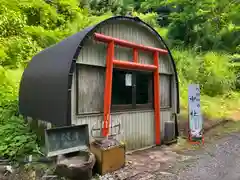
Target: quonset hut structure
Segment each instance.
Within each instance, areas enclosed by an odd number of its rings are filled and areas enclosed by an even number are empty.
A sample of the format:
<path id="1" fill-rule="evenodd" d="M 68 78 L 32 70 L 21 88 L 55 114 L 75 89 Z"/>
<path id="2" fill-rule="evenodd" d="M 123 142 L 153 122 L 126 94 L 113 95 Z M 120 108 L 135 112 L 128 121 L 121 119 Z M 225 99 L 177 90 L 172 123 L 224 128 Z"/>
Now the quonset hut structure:
<path id="1" fill-rule="evenodd" d="M 177 136 L 177 125 L 176 116 L 179 112 L 179 97 L 178 78 L 175 64 L 170 52 L 166 45 L 158 33 L 151 27 L 138 18 L 133 17 L 117 16 L 105 20 L 94 26 L 89 27 L 42 51 L 34 57 L 25 70 L 23 74 L 20 86 L 19 105 L 21 114 L 26 117 L 30 117 L 51 123 L 58 126 L 89 124 L 89 131 L 94 124 L 103 124 L 102 133 L 105 137 L 109 132 L 109 124 L 110 120 L 119 119 L 121 124 L 122 134 L 119 138 L 125 142 L 128 150 L 141 148 L 153 145 L 161 145 L 164 141 L 164 135 Z M 170 132 L 166 132 L 165 124 L 172 121 L 176 128 Z"/>

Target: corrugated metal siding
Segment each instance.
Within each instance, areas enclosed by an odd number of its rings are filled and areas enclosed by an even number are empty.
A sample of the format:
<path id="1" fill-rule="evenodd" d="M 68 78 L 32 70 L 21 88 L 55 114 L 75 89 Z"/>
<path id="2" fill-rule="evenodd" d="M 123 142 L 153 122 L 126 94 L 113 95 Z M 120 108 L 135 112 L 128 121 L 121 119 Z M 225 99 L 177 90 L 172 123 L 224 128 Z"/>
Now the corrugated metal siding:
<path id="1" fill-rule="evenodd" d="M 169 59 L 168 60 L 168 56 L 164 56 L 160 55 L 159 58 L 159 72 L 162 73 L 169 74 L 173 74 L 172 66 Z"/>
<path id="2" fill-rule="evenodd" d="M 123 140 L 126 144 L 128 150 L 138 149 L 140 148 L 149 146 L 154 144 L 154 115 L 153 111 L 147 111 L 145 112 L 133 112 L 121 114 L 116 114 L 112 115 L 112 119 L 120 119 L 121 121 L 120 120 L 122 127 L 122 133 L 120 137 L 118 137 L 119 140 Z"/>
<path id="3" fill-rule="evenodd" d="M 117 137 L 118 140 L 121 140 L 125 142 L 127 146 L 127 150 L 130 150 L 137 149 L 153 145 L 155 144 L 155 135 L 154 130 L 155 132 L 154 123 L 154 111 L 138 111 L 134 112 L 129 112 L 112 114 L 112 118 L 113 122 L 116 121 L 120 120 L 122 129 L 121 128 L 122 134 Z M 88 116 L 79 116 L 72 122 L 76 122 L 74 124 L 78 125 L 83 124 L 88 124 L 89 126 L 89 132 L 90 134 L 91 128 L 95 125 L 98 127 L 100 127 L 103 116 L 101 115 L 90 115 Z M 161 136 L 163 139 L 164 133 L 164 122 L 172 120 L 171 119 L 171 111 L 169 110 L 165 110 L 161 111 Z"/>
<path id="4" fill-rule="evenodd" d="M 88 124 L 90 139 L 91 142 L 93 139 L 91 135 L 91 130 L 94 126 L 95 128 L 98 127 L 98 129 L 101 125 L 101 123 L 103 119 L 103 115 L 97 114 L 99 115 L 90 115 L 80 116 L 76 116 L 73 122 L 74 125 Z M 101 132 L 97 132 L 95 131 L 94 135 L 99 136 L 99 133 Z"/>
<path id="5" fill-rule="evenodd" d="M 130 41 L 135 43 L 147 45 L 148 46 L 159 47 L 163 48 L 163 45 L 157 41 L 155 37 L 144 28 L 133 23 L 122 21 L 118 21 L 117 23 L 111 24 L 107 24 L 97 30 L 97 32 L 117 38 Z M 93 65 L 98 66 L 105 66 L 106 62 L 106 44 L 94 41 L 92 37 L 89 38 L 84 45 L 80 53 L 77 63 Z M 121 60 L 132 61 L 133 57 L 132 54 L 133 54 L 131 49 L 125 48 L 115 47 L 115 58 Z M 171 62 L 168 56 L 164 56 L 160 55 L 159 57 L 160 65 L 160 72 L 163 73 L 172 74 L 172 67 Z M 153 64 L 153 57 L 151 53 L 143 52 L 139 52 L 139 62 L 146 64 Z"/>
<path id="6" fill-rule="evenodd" d="M 90 65 L 99 66 L 104 66 L 105 68 L 106 60 L 106 44 L 97 42 L 92 39 L 92 37 L 88 37 L 90 38 L 86 40 L 84 45 L 81 50 L 78 58 L 77 63 Z"/>

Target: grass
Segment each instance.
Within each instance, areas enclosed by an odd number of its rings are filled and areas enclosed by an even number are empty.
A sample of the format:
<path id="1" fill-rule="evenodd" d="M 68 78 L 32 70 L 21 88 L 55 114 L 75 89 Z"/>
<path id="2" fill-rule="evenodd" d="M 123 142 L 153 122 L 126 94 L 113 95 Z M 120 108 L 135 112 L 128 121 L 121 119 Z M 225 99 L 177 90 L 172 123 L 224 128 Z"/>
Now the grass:
<path id="1" fill-rule="evenodd" d="M 215 97 L 203 96 L 202 101 L 202 111 L 211 119 L 220 118 L 224 118 L 228 119 L 229 118 L 231 119 L 233 114 L 237 111 L 239 111 L 240 113 L 240 93 L 233 93 L 226 96 L 220 97 Z M 239 118 L 240 120 L 240 117 Z"/>
<path id="2" fill-rule="evenodd" d="M 217 126 L 204 134 L 204 139 L 206 143 L 211 143 L 220 138 L 228 134 L 236 132 L 240 132 L 240 92 L 232 92 L 223 96 L 212 97 L 205 95 L 201 95 L 201 110 L 205 117 L 204 128 L 207 123 L 208 126 L 221 121 L 225 120 L 229 120 L 228 122 L 222 125 Z M 181 103 L 181 113 L 179 117 L 179 123 L 183 126 L 187 126 L 188 114 L 187 108 L 188 104 L 188 97 L 187 90 L 181 88 L 181 95 L 180 99 Z M 184 136 L 178 138 L 178 143 L 172 148 L 176 151 L 191 150 L 195 150 L 200 148 L 203 146 L 199 146 L 190 144 Z M 185 135 L 184 132 L 180 132 L 180 134 Z"/>
<path id="3" fill-rule="evenodd" d="M 212 142 L 212 141 L 222 137 L 229 134 L 236 132 L 240 132 L 240 120 L 238 121 L 230 121 L 227 123 L 221 126 L 219 126 L 213 129 L 206 134 L 207 135 L 206 137 L 207 142 Z"/>
<path id="4" fill-rule="evenodd" d="M 225 124 L 220 126 L 218 126 L 212 129 L 211 130 L 204 134 L 204 138 L 205 144 L 207 144 L 214 143 L 216 140 L 221 138 L 229 134 L 237 132 L 240 132 L 240 120 L 238 121 L 234 121 L 232 120 Z M 182 152 L 186 150 L 195 150 L 199 149 L 204 148 L 204 145 L 193 145 L 188 142 L 188 140 L 182 137 L 179 137 L 178 142 L 177 144 L 173 145 L 173 150 L 177 152 Z"/>
<path id="5" fill-rule="evenodd" d="M 232 117 L 236 112 L 240 112 L 240 93 L 238 92 L 232 92 L 223 96 L 218 96 L 212 97 L 205 95 L 201 95 L 201 109 L 202 113 L 210 119 L 212 120 L 223 119 L 230 119 L 234 118 L 234 120 L 238 117 Z M 184 91 L 181 95 L 180 99 L 181 103 L 181 116 L 183 116 L 187 117 L 188 98 L 187 91 Z"/>

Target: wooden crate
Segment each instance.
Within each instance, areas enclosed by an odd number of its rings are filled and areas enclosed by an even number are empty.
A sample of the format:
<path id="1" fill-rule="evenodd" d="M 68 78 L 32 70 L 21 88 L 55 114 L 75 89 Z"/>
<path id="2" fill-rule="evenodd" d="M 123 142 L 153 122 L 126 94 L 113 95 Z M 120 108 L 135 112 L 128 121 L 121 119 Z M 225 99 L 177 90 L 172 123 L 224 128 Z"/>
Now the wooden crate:
<path id="1" fill-rule="evenodd" d="M 103 175 L 107 173 L 110 173 L 123 167 L 124 167 L 125 163 L 125 146 L 123 145 L 115 146 L 108 149 L 103 149 L 99 147 L 98 147 L 93 143 L 91 143 L 90 148 L 91 152 L 96 156 L 96 166 L 95 168 L 98 174 Z"/>

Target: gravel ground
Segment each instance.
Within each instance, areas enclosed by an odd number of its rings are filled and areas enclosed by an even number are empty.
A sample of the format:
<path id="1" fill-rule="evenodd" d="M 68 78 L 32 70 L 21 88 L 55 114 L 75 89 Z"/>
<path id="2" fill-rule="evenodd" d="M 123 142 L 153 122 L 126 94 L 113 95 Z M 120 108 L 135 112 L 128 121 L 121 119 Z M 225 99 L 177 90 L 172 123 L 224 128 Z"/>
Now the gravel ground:
<path id="1" fill-rule="evenodd" d="M 171 148 L 152 149 L 138 154 L 134 154 L 128 157 L 128 159 L 131 163 L 121 170 L 117 171 L 113 174 L 108 174 L 99 178 L 101 180 L 147 180 L 240 180 L 240 133 L 235 133 L 218 140 L 213 144 L 209 144 L 200 150 L 192 151 L 185 152 L 184 154 L 177 154 L 171 151 Z"/>
<path id="2" fill-rule="evenodd" d="M 168 170 L 168 171 L 172 173 L 171 175 L 158 173 L 156 174 L 155 179 L 168 180 L 240 180 L 240 133 L 235 133 L 223 138 L 219 140 L 214 144 L 208 145 L 200 152 L 196 152 L 195 156 L 195 160 L 187 162 L 188 161 L 181 163 L 177 162 L 174 167 Z"/>

